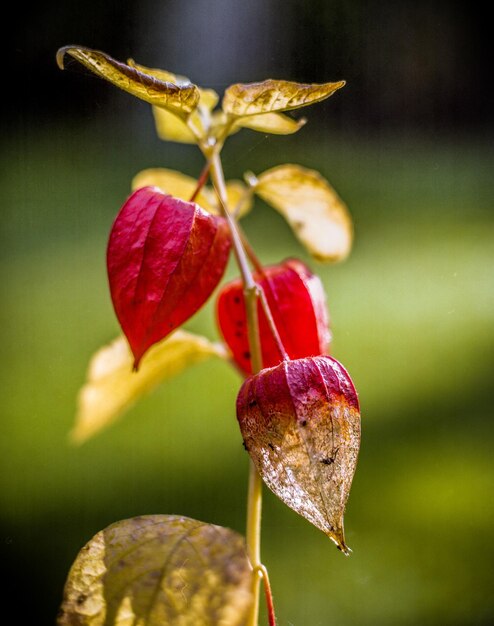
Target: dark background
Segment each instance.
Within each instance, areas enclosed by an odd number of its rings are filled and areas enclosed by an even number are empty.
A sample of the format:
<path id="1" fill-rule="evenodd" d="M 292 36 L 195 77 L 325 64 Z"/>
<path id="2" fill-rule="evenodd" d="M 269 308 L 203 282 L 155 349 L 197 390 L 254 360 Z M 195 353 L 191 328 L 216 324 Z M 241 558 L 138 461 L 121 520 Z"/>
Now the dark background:
<path id="1" fill-rule="evenodd" d="M 130 56 L 146 66 L 168 69 L 221 92 L 228 84 L 274 77 L 310 82 L 347 80 L 346 87 L 324 103 L 304 110 L 310 123 L 293 137 L 274 137 L 246 131 L 232 138 L 224 153 L 227 178 L 289 161 L 321 170 L 348 204 L 356 226 L 355 249 L 346 263 L 327 267 L 309 260 L 279 216 L 260 202 L 244 225 L 263 262 L 270 263 L 292 254 L 306 259 L 324 280 L 333 322 L 334 354 L 349 368 L 359 390 L 363 411 L 363 446 L 345 520 L 352 556 L 346 560 L 321 534 L 265 493 L 263 558 L 270 571 L 281 626 L 351 625 L 485 625 L 494 623 L 492 588 L 494 552 L 492 365 L 494 352 L 494 245 L 491 63 L 489 21 L 477 5 L 465 2 L 427 2 L 174 0 L 159 2 L 63 2 L 12 6 L 3 65 L 1 166 L 2 418 L 0 493 L 0 552 L 5 576 L 3 610 L 14 615 L 5 623 L 53 625 L 69 566 L 85 541 L 111 522 L 138 514 L 178 513 L 243 530 L 247 463 L 232 410 L 240 379 L 222 363 L 201 364 L 163 386 L 112 427 L 79 448 L 66 442 L 90 355 L 119 333 L 107 291 L 104 260 L 107 233 L 137 171 L 163 165 L 197 176 L 203 163 L 194 147 L 162 143 L 156 138 L 149 106 L 117 90 L 70 60 L 64 73 L 55 66 L 55 52 L 61 45 L 78 44 L 100 49 L 123 61 Z M 216 338 L 211 305 L 186 326 Z"/>

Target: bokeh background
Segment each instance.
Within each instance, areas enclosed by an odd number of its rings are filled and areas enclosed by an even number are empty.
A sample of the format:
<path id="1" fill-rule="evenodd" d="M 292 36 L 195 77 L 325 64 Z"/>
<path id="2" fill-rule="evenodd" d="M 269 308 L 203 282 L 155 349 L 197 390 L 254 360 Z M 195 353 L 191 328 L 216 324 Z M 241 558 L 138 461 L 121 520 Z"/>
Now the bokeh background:
<path id="1" fill-rule="evenodd" d="M 68 444 L 77 395 L 91 354 L 119 333 L 108 295 L 105 271 L 106 238 L 114 216 L 128 194 L 130 178 L 143 168 L 164 165 L 198 176 L 202 159 L 193 147 L 165 144 L 156 139 L 149 107 L 92 76 L 74 62 L 63 74 L 55 66 L 55 49 L 70 42 L 101 49 L 122 60 L 130 56 L 145 65 L 170 69 L 221 92 L 229 83 L 274 77 L 311 82 L 346 79 L 347 87 L 326 102 L 305 111 L 310 123 L 294 137 L 265 136 L 248 130 L 232 138 L 224 153 L 228 178 L 290 161 L 321 170 L 348 204 L 355 220 L 355 247 L 347 263 L 325 267 L 307 259 L 281 218 L 260 201 L 244 225 L 263 261 L 269 263 L 294 254 L 309 261 L 326 286 L 333 323 L 334 353 L 350 370 L 360 393 L 363 421 L 362 452 L 346 515 L 347 538 L 354 554 L 346 559 L 324 536 L 266 492 L 263 527 L 263 559 L 271 573 L 280 626 L 353 625 L 485 625 L 494 623 L 494 520 L 493 385 L 494 292 L 493 133 L 488 21 L 478 3 L 419 0 L 413 3 L 336 0 L 173 0 L 137 3 L 87 0 L 14 5 L 6 34 L 11 44 L 3 62 L 1 165 L 1 282 L 2 300 L 0 538 L 4 601 L 1 610 L 16 614 L 6 624 L 53 625 L 66 574 L 78 550 L 93 534 L 116 520 L 147 513 L 182 514 L 244 531 L 247 461 L 233 413 L 239 378 L 222 363 L 199 365 L 167 383 L 135 407 L 120 422 L 79 448 Z M 216 338 L 211 304 L 186 326 Z"/>

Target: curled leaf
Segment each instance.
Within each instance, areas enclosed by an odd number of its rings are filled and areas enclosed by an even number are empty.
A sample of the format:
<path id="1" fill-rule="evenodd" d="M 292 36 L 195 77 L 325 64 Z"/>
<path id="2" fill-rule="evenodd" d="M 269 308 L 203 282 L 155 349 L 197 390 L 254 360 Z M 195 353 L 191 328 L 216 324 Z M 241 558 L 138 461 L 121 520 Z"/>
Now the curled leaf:
<path id="1" fill-rule="evenodd" d="M 287 164 L 278 166 L 266 171 L 259 176 L 254 191 L 267 203 L 279 211 L 285 218 L 302 244 L 306 247 L 310 254 L 320 261 L 338 261 L 343 259 L 350 253 L 353 237 L 353 226 L 346 206 L 328 182 L 316 171 L 304 168 L 298 165 Z"/>
<path id="2" fill-rule="evenodd" d="M 188 125 L 179 117 L 162 107 L 154 106 L 153 111 L 157 133 L 161 140 L 192 144 L 197 143 L 197 138 Z M 198 136 L 203 136 L 210 119 L 212 110 L 217 104 L 219 99 L 218 95 L 214 90 L 197 87 L 199 94 L 199 100 L 196 109 L 192 111 L 187 122 L 194 127 Z M 171 82 L 180 86 L 190 85 L 190 80 L 186 77 L 174 74 L 165 70 L 154 68 L 150 68 L 140 65 L 129 59 L 127 64 L 145 74 L 151 75 L 162 81 Z"/>
<path id="3" fill-rule="evenodd" d="M 360 415 L 357 394 L 348 373 L 339 362 L 327 355 L 284 362 L 275 367 L 263 370 L 246 380 L 240 390 L 237 400 L 237 416 L 246 448 L 265 483 L 282 501 L 325 533 L 345 553 L 349 552 L 344 535 L 343 516 L 356 466 L 360 442 Z"/>
<path id="4" fill-rule="evenodd" d="M 243 84 L 239 83 L 232 85 L 225 91 L 222 106 L 225 113 L 238 117 L 293 110 L 319 102 L 329 97 L 339 89 L 345 85 L 345 80 L 333 83 L 315 84 L 306 84 L 280 80 L 269 79 L 261 82 Z"/>
<path id="5" fill-rule="evenodd" d="M 224 218 L 207 213 L 194 203 L 186 202 L 163 193 L 155 187 L 144 187 L 134 192 L 121 209 L 112 227 L 107 252 L 107 263 L 111 295 L 117 317 L 128 340 L 135 358 L 135 369 L 148 348 L 165 337 L 187 320 L 205 303 L 220 280 L 225 270 L 231 245 L 229 228 Z"/>
<path id="6" fill-rule="evenodd" d="M 179 84 L 158 78 L 152 73 L 147 73 L 139 69 L 134 65 L 128 65 L 118 61 L 103 52 L 84 47 L 74 46 L 66 46 L 57 51 L 57 61 L 60 68 L 64 70 L 64 58 L 67 53 L 99 77 L 110 82 L 121 89 L 151 104 L 168 110 L 180 117 L 185 118 L 195 109 L 199 101 L 200 96 L 198 88 L 191 83 Z"/>
<path id="7" fill-rule="evenodd" d="M 139 172 L 132 181 L 132 190 L 147 186 L 155 186 L 170 195 L 188 201 L 195 191 L 197 184 L 195 179 L 180 172 L 165 168 L 151 168 Z M 243 217 L 252 207 L 252 194 L 246 193 L 247 187 L 240 181 L 232 180 L 226 182 L 227 200 L 228 207 L 232 211 L 239 207 L 237 217 Z M 200 191 L 195 198 L 195 202 L 208 212 L 214 215 L 221 215 L 221 209 L 216 194 L 212 188 L 205 186 Z"/>
<path id="8" fill-rule="evenodd" d="M 79 392 L 77 414 L 71 437 L 74 442 L 82 443 L 115 421 L 138 400 L 165 380 L 179 373 L 191 365 L 212 357 L 227 358 L 226 351 L 221 344 L 211 342 L 206 338 L 178 329 L 172 335 L 152 346 L 142 359 L 138 372 L 132 372 L 133 357 L 125 337 L 120 337 L 94 354 L 89 364 L 86 383 Z"/>
<path id="9" fill-rule="evenodd" d="M 264 268 L 263 273 L 254 275 L 256 282 L 263 290 L 283 346 L 291 359 L 328 354 L 330 339 L 329 325 L 324 290 L 321 282 L 306 265 L 294 258 L 280 264 Z M 217 313 L 218 325 L 238 367 L 246 374 L 252 374 L 246 313 L 242 282 L 238 279 L 223 286 L 219 293 L 217 301 Z M 263 366 L 267 368 L 279 364 L 283 359 L 260 303 L 258 303 L 258 314 Z"/>
<path id="10" fill-rule="evenodd" d="M 252 601 L 251 590 L 252 571 L 247 557 L 244 539 L 232 530 L 184 517 L 161 515 L 149 515 L 124 520 L 113 524 L 94 536 L 79 553 L 69 573 L 57 622 L 58 626 L 209 626 L 213 625 L 242 626 Z"/>

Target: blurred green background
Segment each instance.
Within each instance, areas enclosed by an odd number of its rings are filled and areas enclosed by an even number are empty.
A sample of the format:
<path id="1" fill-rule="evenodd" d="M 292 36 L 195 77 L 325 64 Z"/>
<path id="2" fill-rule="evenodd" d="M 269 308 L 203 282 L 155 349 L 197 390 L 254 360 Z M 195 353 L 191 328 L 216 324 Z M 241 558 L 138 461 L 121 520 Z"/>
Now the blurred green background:
<path id="1" fill-rule="evenodd" d="M 261 202 L 243 224 L 261 258 L 266 264 L 294 254 L 307 260 L 325 283 L 332 320 L 335 355 L 349 370 L 361 395 L 363 434 L 361 455 L 345 518 L 351 558 L 345 558 L 330 541 L 265 491 L 262 558 L 270 570 L 280 626 L 354 625 L 485 625 L 494 623 L 494 497 L 492 374 L 494 362 L 494 291 L 493 136 L 487 113 L 488 90 L 472 84 L 484 65 L 478 15 L 437 2 L 408 7 L 381 2 L 374 13 L 362 3 L 304 3 L 297 31 L 295 3 L 288 2 L 291 32 L 270 26 L 265 39 L 254 39 L 251 65 L 239 56 L 240 74 L 229 77 L 227 60 L 217 48 L 195 50 L 179 68 L 158 50 L 161 43 L 173 62 L 174 49 L 185 48 L 180 30 L 144 33 L 154 6 L 147 2 L 140 22 L 131 6 L 125 15 L 117 5 L 88 3 L 85 13 L 71 4 L 46 8 L 50 28 L 40 30 L 35 9 L 17 38 L 15 62 L 22 74 L 10 101 L 3 102 L 5 129 L 1 145 L 2 433 L 1 441 L 0 538 L 2 564 L 7 577 L 4 606 L 20 609 L 12 624 L 53 625 L 68 567 L 83 544 L 98 531 L 118 519 L 149 513 L 182 514 L 244 531 L 247 461 L 235 419 L 234 402 L 240 379 L 223 362 L 200 364 L 162 386 L 111 428 L 79 448 L 67 443 L 77 396 L 91 354 L 119 333 L 107 289 L 104 258 L 108 229 L 128 193 L 131 176 L 149 166 L 166 166 L 197 176 L 202 162 L 194 148 L 158 142 L 148 106 L 77 70 L 63 75 L 53 66 L 56 48 L 72 41 L 101 48 L 120 58 L 132 53 L 140 62 L 186 73 L 221 90 L 229 81 L 263 79 L 269 74 L 303 81 L 348 78 L 349 86 L 322 105 L 306 110 L 310 123 L 295 137 L 274 137 L 243 131 L 225 149 L 226 177 L 239 177 L 247 168 L 256 172 L 287 161 L 321 170 L 348 204 L 355 222 L 355 247 L 346 263 L 327 267 L 308 260 L 281 218 Z M 211 303 L 185 327 L 216 337 Z M 419 57 L 413 74 L 404 55 L 385 55 L 401 37 Z M 234 13 L 220 11 L 219 1 L 204 26 L 234 24 Z M 180 2 L 162 3 L 161 12 L 179 23 Z M 212 71 L 207 81 L 195 72 L 199 61 Z M 44 82 L 46 90 L 28 89 Z M 269 2 L 272 15 L 279 3 Z M 464 72 L 459 80 L 457 60 Z"/>

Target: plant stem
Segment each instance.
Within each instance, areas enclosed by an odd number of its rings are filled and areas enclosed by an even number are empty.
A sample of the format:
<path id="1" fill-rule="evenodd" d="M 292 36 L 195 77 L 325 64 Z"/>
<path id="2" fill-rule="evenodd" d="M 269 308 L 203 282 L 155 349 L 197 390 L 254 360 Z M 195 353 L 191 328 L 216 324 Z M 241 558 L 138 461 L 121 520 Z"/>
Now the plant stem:
<path id="1" fill-rule="evenodd" d="M 210 150 L 203 150 L 211 165 L 211 177 L 219 198 L 223 213 L 228 222 L 230 228 L 234 250 L 244 286 L 244 293 L 246 308 L 252 368 L 254 373 L 262 369 L 262 356 L 259 329 L 257 301 L 260 293 L 250 269 L 246 252 L 235 220 L 228 210 L 225 181 L 218 148 Z M 260 586 L 260 581 L 265 570 L 262 565 L 260 556 L 262 498 L 262 481 L 251 459 L 250 461 L 247 512 L 247 526 L 246 537 L 248 554 L 253 570 L 252 593 L 253 599 L 246 626 L 257 626 L 258 622 Z"/>
<path id="2" fill-rule="evenodd" d="M 197 196 L 207 181 L 209 176 L 210 168 L 210 163 L 207 161 L 198 179 L 196 188 L 193 193 L 189 201 L 190 202 L 194 202 Z"/>

